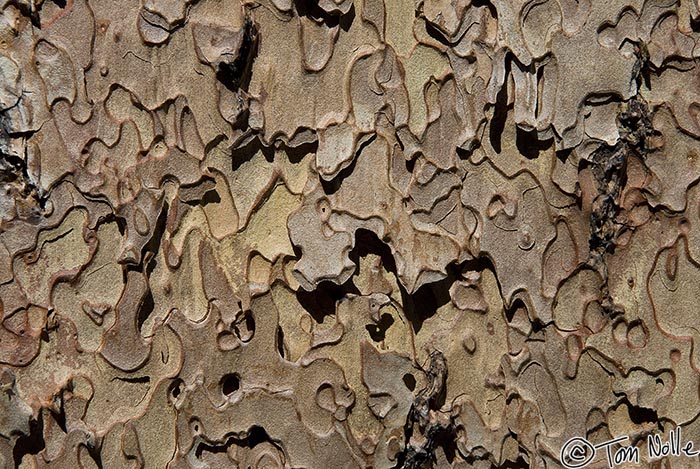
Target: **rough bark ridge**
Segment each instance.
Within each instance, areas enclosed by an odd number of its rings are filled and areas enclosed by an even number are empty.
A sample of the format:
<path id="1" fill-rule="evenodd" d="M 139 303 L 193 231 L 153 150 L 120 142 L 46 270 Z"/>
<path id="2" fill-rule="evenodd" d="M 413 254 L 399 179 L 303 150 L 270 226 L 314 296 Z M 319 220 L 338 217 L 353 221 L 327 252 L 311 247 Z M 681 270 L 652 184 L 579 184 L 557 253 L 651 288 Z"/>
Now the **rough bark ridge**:
<path id="1" fill-rule="evenodd" d="M 700 447 L 700 330 L 697 326 L 700 277 L 700 13 L 694 0 L 133 0 L 0 0 L 0 467 L 116 468 L 127 467 L 482 468 L 609 466 L 602 443 L 624 437 L 611 454 L 632 457 L 639 448 L 639 467 L 697 467 L 697 460 L 680 454 L 654 458 L 655 438 L 669 439 L 671 430 Z"/>

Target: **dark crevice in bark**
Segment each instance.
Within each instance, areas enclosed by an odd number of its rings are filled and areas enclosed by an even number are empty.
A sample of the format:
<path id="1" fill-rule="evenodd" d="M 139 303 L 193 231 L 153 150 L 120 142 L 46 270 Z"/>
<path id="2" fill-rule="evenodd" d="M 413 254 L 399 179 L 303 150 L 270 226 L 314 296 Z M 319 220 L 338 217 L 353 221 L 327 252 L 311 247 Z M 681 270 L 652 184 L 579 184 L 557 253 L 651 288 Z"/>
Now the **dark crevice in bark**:
<path id="1" fill-rule="evenodd" d="M 328 13 L 319 6 L 316 0 L 295 0 L 294 5 L 298 15 L 308 18 L 317 23 L 322 23 L 331 28 L 339 26 L 343 31 L 347 32 L 353 24 L 356 15 L 354 5 L 351 6 L 347 13 L 341 15 Z"/>
<path id="2" fill-rule="evenodd" d="M 244 33 L 240 48 L 236 57 L 229 61 L 223 61 L 219 63 L 216 76 L 219 81 L 231 91 L 235 92 L 240 89 L 247 90 L 251 78 L 252 64 L 257 54 L 258 44 L 258 32 L 257 27 L 250 17 L 246 17 L 244 27 Z"/>
<path id="3" fill-rule="evenodd" d="M 299 302 L 317 323 L 323 323 L 325 316 L 335 315 L 336 303 L 347 296 L 349 294 L 360 295 L 361 293 L 354 284 L 351 277 L 346 283 L 339 285 L 329 281 L 323 281 L 312 291 L 307 291 L 300 288 L 296 293 L 296 297 Z"/>
<path id="4" fill-rule="evenodd" d="M 37 455 L 44 450 L 45 446 L 43 435 L 44 424 L 42 415 L 40 412 L 36 420 L 32 419 L 29 423 L 30 432 L 26 435 L 22 435 L 17 439 L 13 449 L 13 454 L 14 464 L 17 469 L 20 465 L 25 455 Z"/>
<path id="5" fill-rule="evenodd" d="M 205 452 L 214 453 L 225 453 L 229 447 L 234 446 L 251 449 L 264 442 L 267 442 L 274 446 L 281 454 L 283 454 L 278 445 L 274 442 L 263 428 L 259 426 L 252 426 L 245 436 L 242 437 L 232 436 L 221 442 L 200 441 L 195 448 L 195 457 L 200 460 Z"/>

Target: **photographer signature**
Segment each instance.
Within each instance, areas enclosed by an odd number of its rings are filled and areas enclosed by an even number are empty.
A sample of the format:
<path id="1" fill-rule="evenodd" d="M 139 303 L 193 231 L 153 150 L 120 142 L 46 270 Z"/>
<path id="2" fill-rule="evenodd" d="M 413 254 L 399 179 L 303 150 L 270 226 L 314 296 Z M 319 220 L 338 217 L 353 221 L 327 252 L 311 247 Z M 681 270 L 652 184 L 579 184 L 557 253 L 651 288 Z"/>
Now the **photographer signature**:
<path id="1" fill-rule="evenodd" d="M 573 469 L 586 467 L 595 459 L 597 452 L 604 448 L 608 466 L 612 469 L 624 463 L 639 463 L 640 457 L 640 448 L 632 445 L 619 445 L 624 441 L 628 440 L 630 436 L 622 436 L 595 445 L 584 438 L 574 437 L 566 441 L 560 452 L 560 462 L 566 469 Z M 695 457 L 700 454 L 700 450 L 695 450 L 693 441 L 682 442 L 682 428 L 679 426 L 669 432 L 669 439 L 664 442 L 658 434 L 648 435 L 647 440 L 647 454 L 649 462 L 669 456 Z M 620 446 L 614 450 L 615 445 Z"/>

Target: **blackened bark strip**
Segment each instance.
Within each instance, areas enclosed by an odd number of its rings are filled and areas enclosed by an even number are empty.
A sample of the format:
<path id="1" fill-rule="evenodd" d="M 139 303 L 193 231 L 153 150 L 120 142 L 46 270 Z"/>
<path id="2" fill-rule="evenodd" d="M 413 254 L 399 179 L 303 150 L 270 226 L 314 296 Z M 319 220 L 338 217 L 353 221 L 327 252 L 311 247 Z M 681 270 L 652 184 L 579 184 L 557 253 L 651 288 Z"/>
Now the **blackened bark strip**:
<path id="1" fill-rule="evenodd" d="M 0 184 L 11 189 L 6 192 L 16 199 L 22 199 L 30 201 L 30 205 L 34 205 L 39 207 L 41 212 L 44 208 L 47 197 L 30 175 L 27 163 L 26 147 L 24 159 L 11 151 L 11 138 L 17 138 L 19 134 L 13 134 L 10 130 L 11 126 L 8 115 L 3 111 L 0 115 Z M 23 137 L 31 136 L 22 134 Z"/>
<path id="2" fill-rule="evenodd" d="M 603 280 L 601 304 L 606 313 L 611 314 L 616 311 L 608 290 L 608 272 L 605 258 L 606 254 L 614 252 L 616 237 L 619 233 L 620 224 L 617 219 L 620 212 L 620 198 L 626 182 L 626 172 L 628 159 L 633 155 L 643 160 L 648 151 L 648 138 L 654 133 L 647 104 L 641 97 L 634 97 L 627 104 L 618 117 L 619 140 L 615 146 L 602 146 L 591 155 L 591 170 L 596 181 L 599 194 L 593 203 L 590 221 L 589 264 L 599 272 Z"/>
<path id="3" fill-rule="evenodd" d="M 428 382 L 427 386 L 418 393 L 414 400 L 408 414 L 404 429 L 406 441 L 406 446 L 402 453 L 398 455 L 396 468 L 420 469 L 427 468 L 432 468 L 436 458 L 434 452 L 441 442 L 443 443 L 447 440 L 456 440 L 456 428 L 452 417 L 449 412 L 444 412 L 440 410 L 444 403 L 447 374 L 447 364 L 444 356 L 438 349 L 430 353 L 430 366 L 425 372 Z"/>

